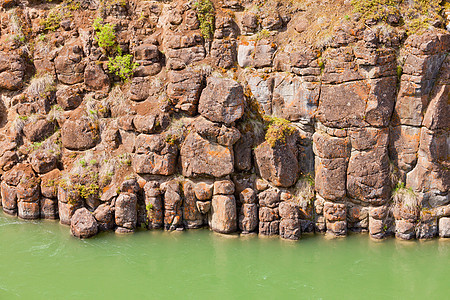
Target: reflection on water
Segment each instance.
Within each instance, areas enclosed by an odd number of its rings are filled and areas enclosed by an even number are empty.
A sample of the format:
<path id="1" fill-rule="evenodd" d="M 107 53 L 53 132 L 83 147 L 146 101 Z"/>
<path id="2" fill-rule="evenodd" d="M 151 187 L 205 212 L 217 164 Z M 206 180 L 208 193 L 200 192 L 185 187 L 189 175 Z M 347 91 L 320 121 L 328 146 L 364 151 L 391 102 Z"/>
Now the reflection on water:
<path id="1" fill-rule="evenodd" d="M 277 238 L 240 237 L 219 235 L 206 230 L 198 230 L 182 232 L 140 231 L 133 235 L 116 235 L 112 233 L 102 233 L 90 240 L 79 240 L 70 236 L 69 228 L 50 221 L 23 221 L 0 214 L 0 299 L 79 299 L 156 298 L 160 299 L 187 298 L 211 298 L 216 299 L 257 298 L 279 299 L 285 297 L 314 299 L 390 298 L 413 299 L 448 297 L 448 277 L 450 273 L 450 241 L 444 240 L 402 242 L 391 238 L 382 242 L 370 240 L 367 235 L 354 234 L 346 238 L 327 239 L 320 235 L 305 235 L 300 242 L 283 241 Z"/>

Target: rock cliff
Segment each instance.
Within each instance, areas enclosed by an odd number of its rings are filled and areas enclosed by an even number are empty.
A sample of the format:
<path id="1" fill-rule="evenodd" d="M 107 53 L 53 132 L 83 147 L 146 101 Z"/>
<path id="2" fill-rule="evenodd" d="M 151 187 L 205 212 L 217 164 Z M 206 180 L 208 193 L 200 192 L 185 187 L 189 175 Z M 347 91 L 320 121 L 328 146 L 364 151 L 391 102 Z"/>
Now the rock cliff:
<path id="1" fill-rule="evenodd" d="M 368 232 L 374 239 L 392 235 L 402 239 L 450 237 L 450 135 L 450 31 L 450 1 L 410 1 L 214 0 L 139 1 L 135 0 L 0 0 L 0 149 L 1 205 L 5 213 L 25 219 L 50 218 L 70 226 L 74 235 L 85 238 L 105 229 L 127 234 L 139 228 L 177 230 L 207 226 L 219 233 L 255 233 L 297 240 L 302 233 L 323 232 L 335 236 L 345 236 L 348 231 Z"/>

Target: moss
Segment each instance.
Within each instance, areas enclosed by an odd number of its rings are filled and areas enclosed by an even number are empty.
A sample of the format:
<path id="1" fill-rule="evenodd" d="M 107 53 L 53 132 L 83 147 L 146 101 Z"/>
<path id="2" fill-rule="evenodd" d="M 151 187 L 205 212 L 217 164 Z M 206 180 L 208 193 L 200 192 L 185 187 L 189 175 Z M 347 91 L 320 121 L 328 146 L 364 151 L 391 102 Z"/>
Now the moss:
<path id="1" fill-rule="evenodd" d="M 403 67 L 400 65 L 397 66 L 397 71 L 396 69 L 397 73 L 398 80 L 399 82 L 403 73 Z"/>
<path id="2" fill-rule="evenodd" d="M 79 162 L 80 164 L 83 168 L 87 166 L 87 161 L 86 163 L 85 159 L 81 159 Z"/>
<path id="3" fill-rule="evenodd" d="M 271 34 L 269 30 L 265 29 L 262 29 L 261 31 L 257 33 L 256 38 L 258 40 L 260 40 L 270 38 Z"/>
<path id="4" fill-rule="evenodd" d="M 267 122 L 266 130 L 265 139 L 271 147 L 275 147 L 277 145 L 281 145 L 286 144 L 288 137 L 292 135 L 296 130 L 291 126 L 289 121 L 285 119 L 265 116 L 263 121 Z"/>
<path id="5" fill-rule="evenodd" d="M 213 3 L 209 0 L 198 0 L 194 5 L 197 11 L 198 19 L 200 23 L 200 29 L 201 33 L 205 39 L 212 39 L 214 31 L 215 16 L 215 12 Z"/>
<path id="6" fill-rule="evenodd" d="M 403 20 L 401 23 L 405 25 L 408 35 L 416 34 L 420 34 L 431 27 L 431 24 L 434 20 L 441 19 L 440 12 L 445 6 L 445 2 L 438 0 L 416 0 L 412 1 L 394 0 L 352 0 L 351 4 L 353 5 L 355 13 L 361 14 L 361 19 L 364 21 L 371 19 L 377 22 L 384 21 L 388 21 L 388 17 L 392 16 L 396 16 Z"/>
<path id="7" fill-rule="evenodd" d="M 40 21 L 40 25 L 44 26 L 44 30 L 49 31 L 55 31 L 60 27 L 60 23 L 62 19 L 63 16 L 61 12 L 57 10 L 53 11 L 50 11 L 46 18 Z"/>
<path id="8" fill-rule="evenodd" d="M 99 188 L 98 184 L 94 183 L 92 183 L 88 185 L 76 184 L 75 187 L 79 194 L 81 198 L 86 199 L 90 196 L 98 196 L 100 188 Z"/>
<path id="9" fill-rule="evenodd" d="M 401 5 L 401 0 L 352 0 L 351 3 L 353 5 L 355 13 L 360 13 L 363 20 L 373 19 L 377 21 L 386 21 L 389 15 L 400 15 L 399 8 L 400 3 Z"/>
<path id="10" fill-rule="evenodd" d="M 46 18 L 40 21 L 40 25 L 42 25 L 46 31 L 56 31 L 60 26 L 60 22 L 64 19 L 72 17 L 72 12 L 78 10 L 81 5 L 79 1 L 68 0 L 54 7 L 49 13 Z"/>

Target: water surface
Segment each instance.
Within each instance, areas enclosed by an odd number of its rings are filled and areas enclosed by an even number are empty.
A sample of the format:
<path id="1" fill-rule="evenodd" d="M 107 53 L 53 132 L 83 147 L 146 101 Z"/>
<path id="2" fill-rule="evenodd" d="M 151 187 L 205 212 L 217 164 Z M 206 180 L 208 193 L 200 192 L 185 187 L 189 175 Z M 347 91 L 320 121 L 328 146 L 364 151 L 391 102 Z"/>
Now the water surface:
<path id="1" fill-rule="evenodd" d="M 69 235 L 69 228 L 52 221 L 24 221 L 7 216 L 0 211 L 0 299 L 138 299 L 184 299 L 188 298 L 209 299 L 280 299 L 289 297 L 299 299 L 448 299 L 450 295 L 450 240 L 437 240 L 425 242 L 403 242 L 390 239 L 380 242 L 369 239 L 367 235 L 354 234 L 346 238 L 328 240 L 320 235 L 305 236 L 300 242 L 289 242 L 274 238 L 242 237 L 217 235 L 206 229 L 182 232 L 140 231 L 133 235 L 118 236 L 113 233 L 103 233 L 89 240 L 79 240 Z"/>

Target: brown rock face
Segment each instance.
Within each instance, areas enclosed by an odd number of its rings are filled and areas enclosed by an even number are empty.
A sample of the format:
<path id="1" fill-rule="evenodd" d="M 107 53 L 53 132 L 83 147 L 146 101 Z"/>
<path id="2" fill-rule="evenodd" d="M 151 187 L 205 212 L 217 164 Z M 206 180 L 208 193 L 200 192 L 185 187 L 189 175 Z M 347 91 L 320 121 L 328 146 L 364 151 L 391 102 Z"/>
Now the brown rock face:
<path id="1" fill-rule="evenodd" d="M 181 71 L 173 71 L 169 72 L 168 77 L 169 82 L 167 88 L 167 93 L 172 104 L 178 109 L 186 112 L 191 115 L 195 115 L 197 111 L 197 107 L 200 96 L 203 86 L 203 77 L 200 73 L 193 70 L 183 70 Z"/>
<path id="2" fill-rule="evenodd" d="M 244 233 L 248 233 L 252 232 L 256 230 L 258 226 L 258 209 L 256 204 L 243 204 L 240 211 L 239 216 L 239 229 Z"/>
<path id="3" fill-rule="evenodd" d="M 35 122 L 31 122 L 26 125 L 25 125 L 23 130 L 26 137 L 32 142 L 36 142 L 41 141 L 53 134 L 56 128 L 54 123 L 50 122 L 45 119 L 40 119 Z"/>
<path id="4" fill-rule="evenodd" d="M 2 207 L 5 212 L 9 214 L 14 215 L 17 213 L 17 195 L 16 188 L 17 187 L 8 185 L 5 181 L 1 181 L 1 185 Z"/>
<path id="5" fill-rule="evenodd" d="M 450 238 L 450 217 L 444 217 L 439 220 L 439 236 L 442 238 Z"/>
<path id="6" fill-rule="evenodd" d="M 98 143 L 99 139 L 99 132 L 98 123 L 86 116 L 74 116 L 65 121 L 61 129 L 62 144 L 65 148 L 73 150 L 86 150 L 94 147 Z"/>
<path id="7" fill-rule="evenodd" d="M 81 85 L 74 85 L 72 86 L 65 86 L 60 89 L 56 92 L 56 98 L 58 105 L 60 105 L 62 109 L 66 111 L 68 110 L 72 110 L 76 108 L 81 104 L 82 100 L 82 94 L 84 90 Z"/>
<path id="8" fill-rule="evenodd" d="M 84 71 L 86 65 L 82 46 L 76 43 L 72 43 L 70 44 L 66 44 L 55 59 L 55 68 L 58 80 L 66 84 L 70 85 L 83 82 L 84 78 Z"/>
<path id="9" fill-rule="evenodd" d="M 41 197 L 39 207 L 40 205 L 40 218 L 45 219 L 58 219 L 58 203 L 57 199 L 43 198 L 42 199 Z"/>
<path id="10" fill-rule="evenodd" d="M 72 235 L 79 238 L 89 238 L 97 234 L 98 230 L 98 225 L 96 220 L 92 214 L 85 208 L 79 208 L 74 214 L 71 221 L 70 227 Z"/>
<path id="11" fill-rule="evenodd" d="M 137 212 L 136 208 L 137 204 L 137 198 L 135 194 L 127 193 L 121 193 L 117 199 L 115 205 L 115 224 L 120 227 L 133 231 L 136 227 L 137 219 Z"/>
<path id="12" fill-rule="evenodd" d="M 56 156 L 52 153 L 50 153 L 46 151 L 41 151 L 37 150 L 31 157 L 31 164 L 33 169 L 36 173 L 43 174 L 47 173 L 56 168 L 58 160 Z"/>
<path id="13" fill-rule="evenodd" d="M 93 214 L 93 215 L 97 222 L 99 231 L 105 231 L 113 229 L 114 225 L 114 212 L 109 204 L 100 204 L 96 209 Z"/>
<path id="14" fill-rule="evenodd" d="M 19 89 L 22 86 L 25 73 L 25 68 L 23 60 L 19 55 L 11 54 L 0 52 L 0 89 L 15 90 Z"/>
<path id="15" fill-rule="evenodd" d="M 198 133 L 190 133 L 186 138 L 182 145 L 180 153 L 181 159 L 181 164 L 183 175 L 187 177 L 196 177 L 202 175 L 217 177 L 222 177 L 232 173 L 234 169 L 234 159 L 232 149 L 216 143 L 213 143 L 203 138 Z"/>
<path id="16" fill-rule="evenodd" d="M 288 144 L 284 145 L 277 145 L 273 148 L 268 142 L 264 142 L 254 150 L 256 163 L 262 178 L 266 179 L 276 186 L 288 187 L 294 184 L 298 177 L 299 169 L 297 149 L 293 146 Z"/>
<path id="17" fill-rule="evenodd" d="M 94 63 L 89 63 L 86 67 L 84 71 L 84 80 L 87 90 L 92 91 L 101 91 L 107 93 L 109 90 L 110 84 L 110 80 L 108 76 L 104 70 L 103 70 L 102 66 L 93 62 Z"/>
<path id="18" fill-rule="evenodd" d="M 25 219 L 60 219 L 61 224 L 74 225 L 73 233 L 80 237 L 91 236 L 97 230 L 114 230 L 118 233 L 131 233 L 137 228 L 178 230 L 208 226 L 215 232 L 272 235 L 291 240 L 300 239 L 302 233 L 313 231 L 341 237 L 349 232 L 367 232 L 377 240 L 394 234 L 401 239 L 450 237 L 450 101 L 450 39 L 447 1 L 431 1 L 425 15 L 421 5 L 398 5 L 398 12 L 374 20 L 350 11 L 357 1 L 340 0 L 316 1 L 213 0 L 213 25 L 208 21 L 198 0 L 127 1 L 76 0 L 76 9 L 64 1 L 0 0 L 0 205 L 5 213 Z M 112 45 L 107 46 L 92 22 L 100 12 L 114 31 Z M 410 16 L 419 18 L 428 29 L 411 34 Z M 109 71 L 111 58 L 130 77 L 125 79 Z"/>
<path id="19" fill-rule="evenodd" d="M 340 127 L 359 126 L 363 125 L 363 119 L 370 88 L 366 82 L 362 81 L 355 81 L 357 82 L 344 83 L 337 85 L 326 85 L 322 86 L 319 104 L 318 119 L 327 126 L 332 127 Z"/>
<path id="20" fill-rule="evenodd" d="M 301 228 L 300 221 L 297 219 L 281 219 L 280 223 L 280 227 L 279 231 L 280 237 L 290 240 L 297 240 L 300 238 L 301 234 Z"/>
<path id="21" fill-rule="evenodd" d="M 351 155 L 348 165 L 347 189 L 350 197 L 363 201 L 370 204 L 380 205 L 385 203 L 389 198 L 390 190 L 389 167 L 389 162 L 387 150 L 388 138 L 388 129 L 380 129 L 371 128 L 352 131 L 351 136 L 352 146 L 354 150 Z"/>
<path id="22" fill-rule="evenodd" d="M 211 229 L 216 232 L 223 233 L 230 233 L 234 232 L 237 228 L 237 223 L 236 202 L 234 196 L 230 195 L 217 195 L 212 197 L 212 203 L 209 224 Z"/>
<path id="23" fill-rule="evenodd" d="M 201 115 L 214 122 L 221 122 L 226 124 L 230 124 L 241 118 L 244 112 L 244 98 L 242 86 L 234 80 L 214 77 L 208 77 L 207 84 L 200 97 L 198 110 Z"/>
<path id="24" fill-rule="evenodd" d="M 340 204 L 336 203 L 326 202 L 324 206 L 324 215 L 326 222 L 327 232 L 332 234 L 338 236 L 346 235 L 347 231 L 346 204 Z"/>
<path id="25" fill-rule="evenodd" d="M 136 154 L 133 160 L 133 167 L 136 173 L 141 174 L 164 175 L 170 175 L 175 172 L 177 159 L 177 149 L 175 145 L 167 143 L 162 135 L 150 135 L 140 134 L 136 140 Z"/>
<path id="26" fill-rule="evenodd" d="M 148 227 L 151 229 L 158 229 L 163 227 L 164 223 L 163 201 L 161 198 L 161 192 L 159 188 L 159 183 L 155 181 L 149 181 L 144 185 L 145 203 L 147 212 L 148 222 Z"/>
<path id="27" fill-rule="evenodd" d="M 198 208 L 197 203 L 197 199 L 195 195 L 195 183 L 187 179 L 183 184 L 184 201 L 183 202 L 183 218 L 186 228 L 200 228 L 203 224 L 203 219 L 202 212 Z"/>

